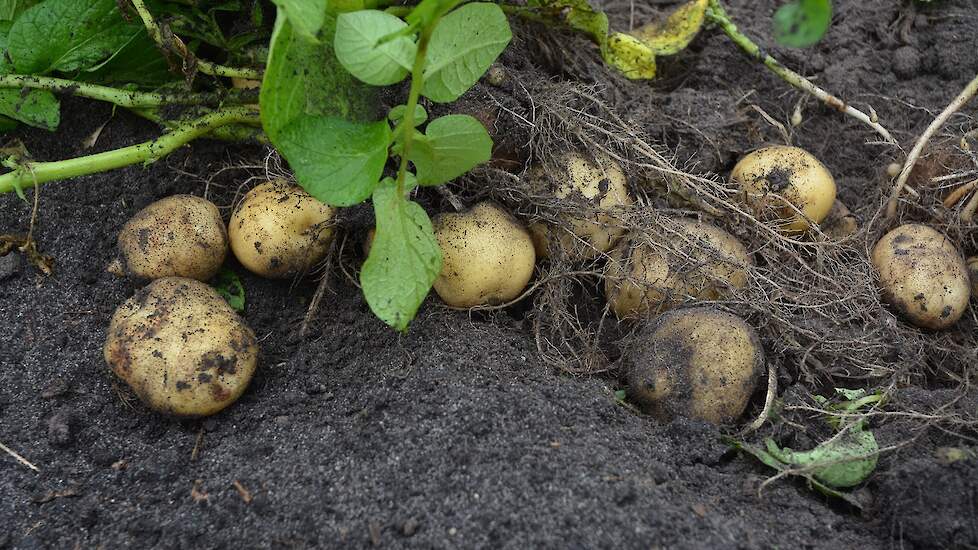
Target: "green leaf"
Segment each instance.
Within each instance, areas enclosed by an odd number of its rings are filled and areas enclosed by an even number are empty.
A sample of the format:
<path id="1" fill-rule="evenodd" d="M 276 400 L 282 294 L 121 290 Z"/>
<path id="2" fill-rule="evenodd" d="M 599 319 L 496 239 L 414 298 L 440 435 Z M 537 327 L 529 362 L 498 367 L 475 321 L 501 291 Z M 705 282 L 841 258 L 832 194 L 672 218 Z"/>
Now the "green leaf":
<path id="1" fill-rule="evenodd" d="M 388 118 L 394 125 L 398 124 L 403 117 L 407 109 L 406 105 L 401 104 L 394 107 L 388 112 Z M 415 105 L 414 114 L 412 124 L 414 127 L 418 127 L 426 121 L 428 117 L 427 111 L 420 105 Z"/>
<path id="2" fill-rule="evenodd" d="M 310 116 L 297 119 L 283 129 L 278 136 L 276 146 L 293 170 L 299 184 L 309 193 L 320 201 L 333 206 L 350 206 L 361 202 L 371 196 L 381 176 L 388 157 L 388 150 L 392 137 L 391 129 L 385 120 L 372 123 L 357 123 L 334 117 L 320 116 Z"/>
<path id="3" fill-rule="evenodd" d="M 776 41 L 785 46 L 796 48 L 804 48 L 816 44 L 826 32 L 831 22 L 832 10 L 831 0 L 795 0 L 780 7 L 775 13 L 773 19 L 774 33 Z"/>
<path id="4" fill-rule="evenodd" d="M 0 21 L 14 21 L 21 13 L 39 2 L 41 0 L 0 0 Z"/>
<path id="5" fill-rule="evenodd" d="M 245 308 L 245 290 L 237 274 L 233 271 L 223 267 L 212 283 L 213 288 L 222 296 L 235 311 L 242 312 Z"/>
<path id="6" fill-rule="evenodd" d="M 409 27 L 403 20 L 390 14 L 376 10 L 364 10 L 340 14 L 337 20 L 334 47 L 336 55 L 343 67 L 360 80 L 370 85 L 381 86 L 394 84 L 404 79 L 412 67 L 418 47 L 409 36 L 399 36 L 381 43 L 381 39 L 398 32 L 402 32 Z"/>
<path id="7" fill-rule="evenodd" d="M 376 232 L 368 258 L 363 265 L 360 275 L 360 280 L 365 298 L 372 311 L 381 319 L 397 330 L 405 332 L 442 268 L 441 252 L 435 239 L 431 221 L 422 207 L 399 194 L 393 178 L 386 178 L 374 192 L 373 199 L 376 222 Z"/>
<path id="8" fill-rule="evenodd" d="M 335 30 L 335 16 L 328 15 L 321 29 L 318 43 L 305 39 L 294 32 L 290 23 L 280 10 L 277 17 L 260 95 L 261 117 L 264 130 L 276 148 L 280 132 L 295 119 L 309 115 L 326 115 L 358 121 L 375 119 L 377 106 L 375 90 L 357 80 L 340 65 L 333 52 L 333 34 Z"/>
<path id="9" fill-rule="evenodd" d="M 454 101 L 475 84 L 506 47 L 513 36 L 506 17 L 499 5 L 487 3 L 468 3 L 451 12 L 439 21 L 433 32 L 428 47 L 422 94 L 433 101 L 441 103 Z"/>
<path id="10" fill-rule="evenodd" d="M 602 56 L 605 63 L 614 68 L 630 79 L 637 80 L 655 78 L 657 67 L 654 52 L 643 42 L 637 38 L 628 34 L 615 32 L 609 37 L 605 45 L 601 50 Z"/>
<path id="11" fill-rule="evenodd" d="M 154 89 L 168 83 L 180 80 L 180 76 L 170 71 L 169 63 L 149 37 L 144 34 L 137 37 L 125 46 L 115 55 L 96 70 L 89 73 L 83 73 L 77 80 L 112 86 L 119 86 L 129 84 L 134 84 L 140 87 Z"/>
<path id="12" fill-rule="evenodd" d="M 327 0 L 272 0 L 286 16 L 297 34 L 312 41 L 316 40 L 317 35 L 325 22 L 327 10 Z"/>
<path id="13" fill-rule="evenodd" d="M 0 89 L 0 115 L 36 127 L 52 131 L 58 127 L 60 120 L 60 102 L 50 91 L 42 90 L 25 90 L 10 88 Z M 11 26 L 9 21 L 1 21 L 0 26 L 0 74 L 9 74 L 14 69 L 7 59 L 8 34 Z"/>
<path id="14" fill-rule="evenodd" d="M 541 11 L 552 18 L 560 20 L 573 29 L 587 34 L 599 47 L 603 48 L 609 33 L 609 23 L 606 14 L 593 8 L 586 0 L 528 0 L 527 5 Z"/>
<path id="15" fill-rule="evenodd" d="M 879 447 L 872 432 L 863 430 L 857 425 L 847 429 L 842 433 L 809 451 L 799 452 L 788 448 L 780 449 L 772 439 L 766 439 L 767 451 L 783 463 L 810 468 L 815 479 L 831 487 L 839 488 L 855 486 L 865 480 L 873 471 L 877 465 Z"/>
<path id="16" fill-rule="evenodd" d="M 705 20 L 705 15 L 709 4 L 708 0 L 691 0 L 675 10 L 663 22 L 656 22 L 644 25 L 628 33 L 639 39 L 649 47 L 655 55 L 673 55 L 685 49 L 701 29 Z"/>
<path id="17" fill-rule="evenodd" d="M 23 12 L 13 25 L 9 35 L 9 52 L 17 72 L 21 74 L 44 74 L 53 71 L 69 72 L 92 70 L 114 55 L 137 36 L 145 33 L 144 27 L 136 21 L 128 22 L 122 17 L 115 0 L 47 0 Z"/>
<path id="18" fill-rule="evenodd" d="M 476 119 L 468 115 L 457 114 L 444 116 L 433 120 L 427 127 L 424 135 L 417 136 L 412 144 L 409 159 L 416 167 L 418 183 L 422 185 L 434 185 L 447 182 L 465 173 L 477 165 L 490 160 L 493 142 L 482 124 Z"/>

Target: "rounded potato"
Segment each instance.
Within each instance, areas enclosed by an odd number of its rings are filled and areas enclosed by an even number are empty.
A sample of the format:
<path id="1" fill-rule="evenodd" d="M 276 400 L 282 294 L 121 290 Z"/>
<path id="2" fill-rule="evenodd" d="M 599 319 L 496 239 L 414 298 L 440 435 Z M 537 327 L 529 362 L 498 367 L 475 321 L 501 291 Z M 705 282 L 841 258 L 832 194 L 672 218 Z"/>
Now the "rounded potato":
<path id="1" fill-rule="evenodd" d="M 155 279 L 175 276 L 207 281 L 217 274 L 227 255 L 228 247 L 228 235 L 218 208 L 206 199 L 190 195 L 175 195 L 154 202 L 138 212 L 125 223 L 118 237 L 119 256 L 109 267 L 110 272 L 120 275 L 128 274 L 139 279 Z"/>
<path id="2" fill-rule="evenodd" d="M 260 184 L 247 193 L 232 215 L 229 228 L 231 248 L 241 264 L 254 273 L 269 278 L 287 278 L 306 273 L 326 256 L 333 235 L 332 222 L 335 210 L 317 200 L 300 188 L 284 180 L 275 180 Z"/>
<path id="3" fill-rule="evenodd" d="M 788 233 L 801 233 L 825 219 L 832 207 L 836 196 L 836 185 L 830 172 L 819 160 L 803 149 L 787 146 L 773 146 L 757 150 L 747 155 L 737 163 L 731 173 L 731 180 L 739 186 L 746 203 L 759 210 L 773 209 L 781 223 L 780 228 Z"/>
<path id="4" fill-rule="evenodd" d="M 963 315 L 970 297 L 970 285 L 968 268 L 959 252 L 945 235 L 927 226 L 918 224 L 907 224 L 898 227 L 884 235 L 873 248 L 871 260 L 879 275 L 884 299 L 914 325 L 925 328 L 941 329 L 951 326 Z"/>
<path id="5" fill-rule="evenodd" d="M 104 349 L 104 358 L 113 371 L 131 387 L 144 403 L 159 412 L 184 417 L 196 417 L 214 414 L 234 402 L 245 390 L 255 370 L 258 356 L 258 345 L 254 334 L 219 294 L 207 285 L 192 279 L 172 277 L 157 280 L 140 290 L 117 309 L 111 320 Z"/>
<path id="6" fill-rule="evenodd" d="M 605 275 L 605 294 L 611 308 L 619 318 L 637 317 L 650 312 L 659 312 L 676 306 L 688 296 L 702 300 L 714 300 L 729 295 L 729 290 L 746 287 L 748 270 L 754 263 L 745 247 L 731 234 L 711 224 L 692 219 L 665 220 L 662 225 L 666 230 L 650 242 L 634 237 L 612 251 Z"/>
<path id="7" fill-rule="evenodd" d="M 541 166 L 536 166 L 531 174 L 532 183 L 541 192 L 552 194 L 553 198 L 599 211 L 586 218 L 565 215 L 562 220 L 566 227 L 557 227 L 541 222 L 531 224 L 530 230 L 538 257 L 548 257 L 555 245 L 572 259 L 579 260 L 591 259 L 610 250 L 625 232 L 623 228 L 616 226 L 612 216 L 600 210 L 629 205 L 634 202 L 628 191 L 627 180 L 619 164 L 610 158 L 600 156 L 595 163 L 579 153 L 568 153 L 558 164 L 557 173 L 547 174 Z"/>
<path id="8" fill-rule="evenodd" d="M 484 202 L 476 205 L 466 212 L 441 214 L 433 220 L 434 232 L 442 253 L 443 264 L 441 272 L 432 286 L 445 303 L 454 307 L 472 307 L 480 305 L 504 303 L 517 297 L 524 289 L 534 272 L 535 254 L 532 241 L 526 229 L 514 218 L 496 205 Z"/>
<path id="9" fill-rule="evenodd" d="M 711 308 L 695 308 L 668 312 L 639 334 L 635 344 L 626 354 L 628 387 L 631 398 L 661 419 L 668 420 L 677 415 L 701 419 L 715 423 L 731 423 L 742 415 L 763 371 L 764 355 L 759 339 L 752 327 L 737 316 Z"/>

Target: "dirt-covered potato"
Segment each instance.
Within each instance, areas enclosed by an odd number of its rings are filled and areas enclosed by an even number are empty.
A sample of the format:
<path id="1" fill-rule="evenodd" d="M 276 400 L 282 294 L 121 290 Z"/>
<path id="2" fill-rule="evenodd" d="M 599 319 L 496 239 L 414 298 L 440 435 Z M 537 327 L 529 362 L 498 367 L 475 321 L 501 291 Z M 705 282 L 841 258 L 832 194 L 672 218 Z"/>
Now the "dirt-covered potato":
<path id="1" fill-rule="evenodd" d="M 174 195 L 152 203 L 138 212 L 125 223 L 118 237 L 118 257 L 107 269 L 117 275 L 130 275 L 139 279 L 155 279 L 174 276 L 206 280 L 217 274 L 226 257 L 228 249 L 228 235 L 217 206 L 205 199 L 190 195 Z"/>
<path id="2" fill-rule="evenodd" d="M 552 246 L 558 246 L 570 259 L 583 260 L 592 258 L 611 249 L 626 230 L 616 225 L 612 215 L 600 211 L 631 204 L 633 200 L 629 193 L 626 176 L 617 162 L 607 157 L 600 157 L 593 161 L 576 152 L 567 154 L 557 165 L 557 171 L 548 174 L 541 165 L 533 168 L 530 175 L 532 184 L 538 191 L 570 205 L 598 211 L 589 217 L 580 217 L 569 214 L 563 217 L 561 226 L 554 226 L 544 223 L 534 223 L 529 228 L 539 257 L 548 257 Z"/>
<path id="3" fill-rule="evenodd" d="M 241 264 L 254 273 L 269 278 L 288 278 L 306 273 L 327 255 L 333 234 L 332 221 L 335 210 L 317 200 L 300 188 L 284 180 L 275 180 L 260 184 L 247 193 L 232 215 L 228 230 L 232 250 Z"/>
<path id="4" fill-rule="evenodd" d="M 845 205 L 842 201 L 836 200 L 824 221 L 820 225 L 820 229 L 829 237 L 835 240 L 842 240 L 856 233 L 859 228 L 857 219 Z"/>
<path id="5" fill-rule="evenodd" d="M 696 308 L 668 312 L 640 333 L 625 356 L 629 396 L 636 402 L 661 419 L 667 420 L 677 415 L 701 419 L 716 423 L 731 423 L 742 415 L 763 371 L 764 353 L 758 337 L 752 327 L 737 316 L 711 308 Z"/>
<path id="6" fill-rule="evenodd" d="M 805 232 L 812 223 L 818 224 L 827 216 L 833 205 L 836 195 L 836 185 L 830 172 L 819 160 L 803 149 L 787 146 L 773 146 L 760 149 L 747 155 L 737 163 L 731 173 L 731 180 L 739 186 L 744 201 L 761 213 L 771 209 L 776 215 L 782 230 L 791 233 Z"/>
<path id="7" fill-rule="evenodd" d="M 907 224 L 898 227 L 884 235 L 873 248 L 871 260 L 879 275 L 884 299 L 914 325 L 925 328 L 942 329 L 953 325 L 963 314 L 968 304 L 971 289 L 968 268 L 959 252 L 945 235 L 927 226 L 918 224 Z"/>
<path id="8" fill-rule="evenodd" d="M 978 297 L 978 256 L 974 256 L 967 259 L 966 264 L 968 269 L 971 285 L 972 297 Z"/>
<path id="9" fill-rule="evenodd" d="M 441 272 L 432 286 L 445 303 L 454 307 L 472 307 L 480 305 L 504 303 L 515 298 L 523 291 L 533 274 L 535 258 L 533 243 L 526 229 L 508 213 L 492 203 L 483 202 L 462 213 L 446 213 L 436 216 L 433 221 L 434 233 L 442 252 L 443 264 Z"/>
<path id="10" fill-rule="evenodd" d="M 745 247 L 731 234 L 711 224 L 692 219 L 663 220 L 661 236 L 634 235 L 613 250 L 605 274 L 605 295 L 612 310 L 620 318 L 636 317 L 651 312 L 660 312 L 680 304 L 687 296 L 703 300 L 714 300 L 729 295 L 730 290 L 742 288 L 747 284 L 747 271 L 753 264 L 752 258 Z"/>
<path id="11" fill-rule="evenodd" d="M 111 320 L 104 349 L 104 358 L 116 375 L 123 379 L 148 406 L 162 413 L 185 417 L 196 417 L 214 414 L 234 402 L 246 388 L 255 370 L 258 356 L 258 346 L 254 333 L 216 291 L 207 285 L 192 279 L 173 277 L 157 280 L 140 290 L 117 309 Z"/>

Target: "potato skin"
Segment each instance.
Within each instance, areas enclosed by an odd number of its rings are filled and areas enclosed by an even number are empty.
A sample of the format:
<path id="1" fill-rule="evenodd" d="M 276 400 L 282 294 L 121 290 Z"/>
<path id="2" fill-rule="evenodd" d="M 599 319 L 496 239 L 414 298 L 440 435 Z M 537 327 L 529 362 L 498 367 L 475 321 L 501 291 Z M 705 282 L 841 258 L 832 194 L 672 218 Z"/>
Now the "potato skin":
<path id="1" fill-rule="evenodd" d="M 510 214 L 492 203 L 482 202 L 463 213 L 446 213 L 436 216 L 433 222 L 434 233 L 442 252 L 443 262 L 441 273 L 433 284 L 435 290 L 445 303 L 454 307 L 472 307 L 480 305 L 504 303 L 517 297 L 524 289 L 534 272 L 535 256 L 533 244 L 528 231 Z"/>
<path id="2" fill-rule="evenodd" d="M 595 162 L 576 152 L 571 152 L 561 159 L 557 173 L 547 174 L 541 166 L 535 167 L 531 174 L 531 183 L 539 192 L 552 194 L 554 198 L 596 209 L 608 209 L 618 206 L 631 205 L 634 201 L 629 193 L 627 179 L 619 164 L 610 158 L 602 157 Z M 570 227 L 566 229 L 540 222 L 532 224 L 529 229 L 535 245 L 537 256 L 544 258 L 549 257 L 552 246 L 557 246 L 572 260 L 589 260 L 611 249 L 625 232 L 623 228 L 615 226 L 614 219 L 608 214 L 599 212 L 591 218 L 580 218 L 567 215 L 563 221 Z"/>
<path id="3" fill-rule="evenodd" d="M 971 285 L 971 295 L 974 297 L 978 297 L 978 256 L 972 256 L 966 260 L 966 263 L 969 274 Z"/>
<path id="4" fill-rule="evenodd" d="M 256 368 L 259 351 L 255 335 L 217 292 L 207 285 L 192 279 L 172 277 L 157 280 L 140 290 L 117 309 L 111 320 L 104 349 L 104 358 L 113 371 L 130 386 L 145 404 L 161 413 L 183 417 L 196 417 L 214 414 L 234 402 L 245 390 Z"/>
<path id="5" fill-rule="evenodd" d="M 773 146 L 757 150 L 747 155 L 737 163 L 731 173 L 730 179 L 740 187 L 745 202 L 756 208 L 773 207 L 782 221 L 780 229 L 788 233 L 800 233 L 810 229 L 810 223 L 819 223 L 826 218 L 834 203 L 837 189 L 832 175 L 820 161 L 803 149 L 787 146 Z M 799 216 L 795 208 L 804 214 Z"/>
<path id="6" fill-rule="evenodd" d="M 638 334 L 636 342 L 625 356 L 630 397 L 660 419 L 667 421 L 677 415 L 696 418 L 719 424 L 734 422 L 742 415 L 763 371 L 764 353 L 756 332 L 739 317 L 716 309 L 703 307 L 668 312 Z"/>
<path id="7" fill-rule="evenodd" d="M 118 236 L 119 257 L 109 271 L 128 274 L 138 279 L 155 279 L 174 276 L 191 278 L 203 281 L 215 276 L 226 258 L 229 244 L 227 231 L 217 207 L 205 199 L 190 195 L 174 195 L 152 203 L 138 212 L 126 222 Z"/>
<path id="8" fill-rule="evenodd" d="M 842 201 L 836 200 L 827 216 L 820 227 L 825 234 L 827 236 L 834 240 L 843 240 L 857 233 L 859 229 L 858 219 L 851 212 Z"/>
<path id="9" fill-rule="evenodd" d="M 714 300 L 729 295 L 729 290 L 746 287 L 748 270 L 754 263 L 745 246 L 729 233 L 711 224 L 692 219 L 663 220 L 670 230 L 661 237 L 671 242 L 655 243 L 640 241 L 634 236 L 612 251 L 605 275 L 605 294 L 612 311 L 620 318 L 635 318 L 651 312 L 660 312 L 676 306 L 688 295 L 701 300 Z M 670 251 L 667 246 L 679 243 L 689 257 L 682 257 Z"/>
<path id="10" fill-rule="evenodd" d="M 241 264 L 254 273 L 267 278 L 289 278 L 306 273 L 326 256 L 333 236 L 333 230 L 330 224 L 335 213 L 332 208 L 320 202 L 300 188 L 284 180 L 275 180 L 260 184 L 247 193 L 232 215 L 229 225 L 231 248 Z"/>
<path id="11" fill-rule="evenodd" d="M 909 321 L 916 326 L 937 330 L 952 326 L 965 312 L 970 296 L 970 283 L 967 266 L 959 252 L 945 235 L 927 226 L 919 224 L 907 224 L 898 227 L 884 235 L 873 248 L 871 260 L 879 275 L 884 300 L 896 309 Z"/>

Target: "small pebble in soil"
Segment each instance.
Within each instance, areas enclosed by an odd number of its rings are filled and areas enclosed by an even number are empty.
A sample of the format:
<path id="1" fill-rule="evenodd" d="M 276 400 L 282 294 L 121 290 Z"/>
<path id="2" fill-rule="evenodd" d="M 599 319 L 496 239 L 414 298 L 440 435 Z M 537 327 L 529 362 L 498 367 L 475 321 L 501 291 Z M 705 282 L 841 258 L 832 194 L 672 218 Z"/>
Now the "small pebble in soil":
<path id="1" fill-rule="evenodd" d="M 413 536 L 417 532 L 420 525 L 419 521 L 415 518 L 408 518 L 402 525 L 401 530 L 404 536 L 409 537 Z"/>
<path id="2" fill-rule="evenodd" d="M 894 51 L 892 62 L 892 69 L 895 75 L 902 79 L 910 79 L 917 75 L 920 70 L 921 64 L 921 56 L 917 49 L 911 46 L 903 46 Z"/>
<path id="3" fill-rule="evenodd" d="M 20 271 L 23 264 L 23 260 L 19 254 L 15 253 L 9 253 L 3 256 L 0 256 L 0 281 L 7 279 L 15 275 Z"/>
<path id="4" fill-rule="evenodd" d="M 59 411 L 51 416 L 47 422 L 48 439 L 53 446 L 62 448 L 67 447 L 71 444 L 72 440 L 71 425 L 71 418 L 69 413 L 65 411 Z"/>
<path id="5" fill-rule="evenodd" d="M 67 381 L 59 377 L 55 377 L 49 382 L 41 392 L 40 396 L 45 399 L 52 399 L 52 398 L 64 395 L 69 392 L 69 385 Z"/>

